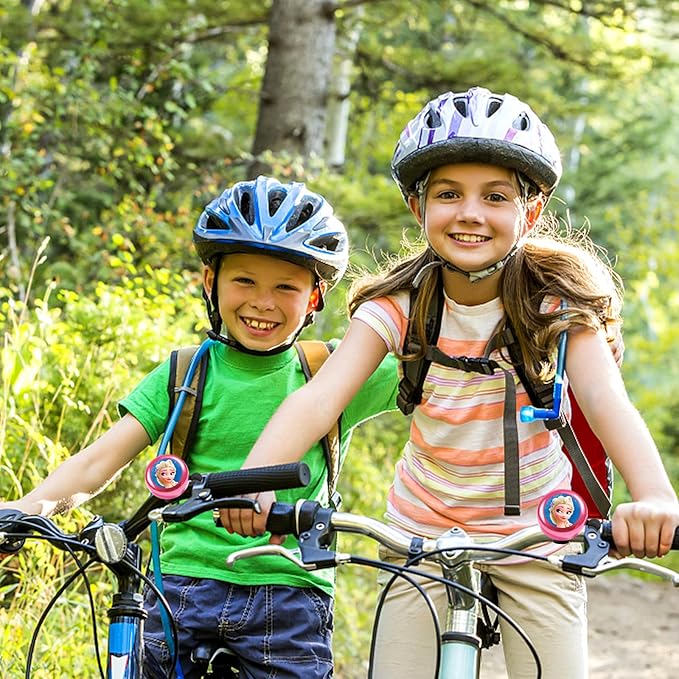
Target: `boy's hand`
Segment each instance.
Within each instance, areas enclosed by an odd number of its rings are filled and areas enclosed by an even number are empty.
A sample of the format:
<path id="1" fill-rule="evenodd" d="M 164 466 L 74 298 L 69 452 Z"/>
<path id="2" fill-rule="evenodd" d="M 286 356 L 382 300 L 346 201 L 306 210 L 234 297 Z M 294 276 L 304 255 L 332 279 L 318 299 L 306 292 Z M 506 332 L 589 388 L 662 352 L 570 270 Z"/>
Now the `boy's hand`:
<path id="1" fill-rule="evenodd" d="M 221 523 L 227 531 L 245 536 L 253 537 L 261 535 L 266 532 L 266 525 L 270 509 L 276 499 L 275 492 L 267 491 L 253 494 L 242 496 L 254 500 L 259 504 L 260 513 L 247 509 L 220 509 L 220 515 Z M 272 535 L 270 540 L 271 544 L 280 544 L 284 542 L 285 536 Z"/>
<path id="2" fill-rule="evenodd" d="M 21 547 L 24 543 L 24 539 L 16 540 L 12 543 L 11 531 L 12 525 L 10 522 L 25 517 L 26 513 L 13 507 L 11 503 L 0 503 L 0 533 L 7 533 L 6 540 L 0 540 L 0 561 L 15 554 Z M 3 520 L 9 522 L 3 526 Z"/>
<path id="3" fill-rule="evenodd" d="M 674 536 L 675 530 L 679 524 L 679 504 L 671 501 L 640 501 L 621 504 L 617 507 L 613 516 L 612 530 L 617 552 L 622 556 L 633 554 L 638 557 L 652 557 L 663 556 L 670 550 Z"/>

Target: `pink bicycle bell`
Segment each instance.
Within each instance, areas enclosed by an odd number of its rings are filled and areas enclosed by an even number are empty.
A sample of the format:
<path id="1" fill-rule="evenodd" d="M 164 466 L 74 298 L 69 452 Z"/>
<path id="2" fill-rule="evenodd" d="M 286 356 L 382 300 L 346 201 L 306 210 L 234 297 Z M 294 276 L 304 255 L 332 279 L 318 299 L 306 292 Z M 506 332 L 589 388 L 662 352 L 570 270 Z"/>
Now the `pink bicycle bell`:
<path id="1" fill-rule="evenodd" d="M 186 490 L 190 482 L 188 466 L 182 459 L 172 455 L 160 455 L 151 460 L 146 468 L 145 479 L 146 484 L 152 495 L 164 500 L 171 500 L 179 498 Z"/>
<path id="2" fill-rule="evenodd" d="M 578 494 L 569 489 L 554 490 L 542 499 L 538 508 L 538 523 L 543 533 L 555 542 L 567 542 L 574 537 L 579 534 L 588 517 L 586 504 Z"/>

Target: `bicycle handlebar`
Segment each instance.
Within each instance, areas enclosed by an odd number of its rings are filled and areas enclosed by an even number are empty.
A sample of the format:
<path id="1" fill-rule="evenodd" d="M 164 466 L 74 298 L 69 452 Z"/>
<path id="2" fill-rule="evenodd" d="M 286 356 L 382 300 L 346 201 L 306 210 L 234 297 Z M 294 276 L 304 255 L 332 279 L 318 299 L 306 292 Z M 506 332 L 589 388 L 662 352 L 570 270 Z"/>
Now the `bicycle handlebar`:
<path id="1" fill-rule="evenodd" d="M 584 542 L 585 549 L 582 553 L 562 556 L 540 557 L 524 550 L 552 541 L 536 525 L 489 542 L 483 542 L 469 536 L 460 528 L 453 528 L 437 538 L 424 538 L 410 537 L 376 519 L 325 508 L 316 502 L 301 501 L 294 505 L 276 503 L 272 506 L 266 528 L 276 534 L 294 534 L 299 540 L 301 559 L 279 545 L 270 545 L 242 550 L 230 556 L 226 565 L 232 565 L 236 560 L 266 553 L 275 553 L 285 557 L 307 570 L 336 566 L 353 560 L 351 555 L 332 552 L 328 550 L 336 532 L 346 532 L 367 536 L 400 555 L 416 559 L 428 558 L 450 566 L 463 562 L 480 561 L 496 561 L 518 552 L 528 557 L 545 558 L 564 570 L 592 577 L 601 573 L 620 568 L 628 568 L 646 572 L 671 581 L 673 585 L 679 587 L 679 574 L 652 562 L 632 557 L 612 559 L 607 555 L 614 546 L 610 521 L 594 519 L 587 522 L 580 533 L 568 541 Z M 679 549 L 679 527 L 675 532 L 672 549 Z"/>
<path id="2" fill-rule="evenodd" d="M 197 476 L 202 477 L 204 487 L 210 490 L 215 499 L 241 494 L 279 490 L 305 486 L 310 482 L 310 472 L 308 466 L 303 463 L 290 463 L 280 465 L 206 474 Z"/>
<path id="3" fill-rule="evenodd" d="M 186 502 L 166 507 L 160 511 L 162 519 L 168 521 L 184 521 L 221 503 L 235 495 L 268 490 L 278 490 L 309 485 L 310 477 L 309 467 L 303 463 L 292 463 L 280 465 L 202 474 L 193 474 L 187 489 L 180 499 L 188 498 Z M 12 553 L 22 548 L 25 538 L 24 533 L 36 532 L 48 536 L 53 544 L 60 546 L 60 542 L 73 546 L 74 541 L 83 543 L 83 548 L 91 547 L 92 539 L 86 533 L 87 529 L 98 528 L 104 523 L 101 519 L 93 521 L 79 536 L 69 535 L 60 531 L 49 518 L 38 516 L 28 516 L 15 509 L 0 510 L 0 553 Z M 151 522 L 150 514 L 167 504 L 167 500 L 150 496 L 138 509 L 131 518 L 124 520 L 118 524 L 127 541 L 133 541 Z M 233 499 L 234 505 L 253 506 L 253 501 Z M 23 537 L 12 537 L 20 533 Z"/>

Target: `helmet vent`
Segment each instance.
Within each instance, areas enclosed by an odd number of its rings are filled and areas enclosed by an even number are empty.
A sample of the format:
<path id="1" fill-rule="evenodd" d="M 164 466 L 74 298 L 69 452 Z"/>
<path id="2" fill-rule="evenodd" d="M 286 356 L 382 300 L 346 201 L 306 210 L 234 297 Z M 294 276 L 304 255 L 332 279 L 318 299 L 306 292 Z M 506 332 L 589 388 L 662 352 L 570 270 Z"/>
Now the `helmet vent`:
<path id="1" fill-rule="evenodd" d="M 454 106 L 459 113 L 464 117 L 468 117 L 468 105 L 466 97 L 455 97 L 453 101 Z"/>
<path id="2" fill-rule="evenodd" d="M 223 222 L 213 215 L 209 215 L 205 228 L 209 230 L 211 229 L 218 230 L 225 230 L 225 225 Z"/>
<path id="3" fill-rule="evenodd" d="M 277 211 L 284 200 L 286 195 L 284 191 L 271 191 L 269 194 L 268 207 L 270 216 L 273 216 Z"/>
<path id="4" fill-rule="evenodd" d="M 308 244 L 316 248 L 326 250 L 332 252 L 336 251 L 340 244 L 340 240 L 334 235 L 326 235 L 311 239 Z"/>
<path id="5" fill-rule="evenodd" d="M 253 205 L 252 196 L 249 192 L 246 191 L 241 194 L 240 209 L 241 213 L 244 218 L 249 225 L 254 225 L 254 209 Z"/>
<path id="6" fill-rule="evenodd" d="M 311 202 L 306 202 L 301 208 L 296 219 L 291 219 L 286 228 L 286 232 L 289 232 L 297 228 L 304 223 L 307 222 L 314 212 L 314 206 Z"/>
<path id="7" fill-rule="evenodd" d="M 520 115 L 515 118 L 512 124 L 512 127 L 520 131 L 525 131 L 529 129 L 530 125 L 530 121 L 528 117 L 525 113 L 521 113 Z"/>
<path id="8" fill-rule="evenodd" d="M 441 126 L 441 117 L 439 111 L 432 105 L 427 112 L 424 122 L 425 126 L 431 129 L 433 129 Z"/>
<path id="9" fill-rule="evenodd" d="M 487 117 L 491 117 L 491 116 L 498 111 L 502 104 L 502 100 L 498 98 L 490 98 L 487 108 Z"/>

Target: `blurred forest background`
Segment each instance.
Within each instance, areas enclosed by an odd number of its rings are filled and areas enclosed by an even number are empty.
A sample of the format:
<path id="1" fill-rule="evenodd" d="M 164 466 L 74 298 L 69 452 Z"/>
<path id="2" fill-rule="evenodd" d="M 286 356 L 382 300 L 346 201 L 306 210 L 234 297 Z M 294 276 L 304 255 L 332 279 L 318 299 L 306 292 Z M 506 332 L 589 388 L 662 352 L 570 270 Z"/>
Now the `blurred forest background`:
<path id="1" fill-rule="evenodd" d="M 478 85 L 514 94 L 530 104 L 557 135 L 566 172 L 550 208 L 572 229 L 589 229 L 626 282 L 624 375 L 633 398 L 647 419 L 675 481 L 679 478 L 678 376 L 679 316 L 679 176 L 676 150 L 679 146 L 679 2 L 659 0 L 443 0 L 415 3 L 408 0 L 272 0 L 256 3 L 225 0 L 4 0 L 0 4 L 0 450 L 0 498 L 12 499 L 28 490 L 62 459 L 89 442 L 116 418 L 115 403 L 176 346 L 200 341 L 205 327 L 198 260 L 190 244 L 191 229 L 204 204 L 229 184 L 265 170 L 284 179 L 301 179 L 328 197 L 351 232 L 354 265 L 368 268 L 401 246 L 404 229 L 412 240 L 418 235 L 389 173 L 389 160 L 402 126 L 433 96 Z M 62 582 L 66 565 L 48 546 L 34 545 L 9 563 L 0 581 L 0 676 L 23 677 L 23 660 L 37 616 Z M 341 484 L 346 508 L 381 517 L 393 462 L 405 438 L 407 421 L 396 413 L 371 422 L 358 432 Z M 75 589 L 60 599 L 39 639 L 35 677 L 95 676 L 84 592 Z M 337 677 L 365 677 L 375 575 L 354 569 L 340 573 L 336 641 Z M 96 501 L 62 519 L 66 527 L 80 527 L 93 510 L 117 521 L 143 498 L 143 460 L 138 461 Z M 342 288 L 307 336 L 340 336 L 347 322 Z M 103 621 L 111 583 L 95 576 L 91 586 Z"/>

